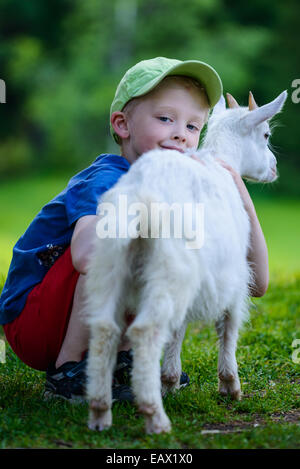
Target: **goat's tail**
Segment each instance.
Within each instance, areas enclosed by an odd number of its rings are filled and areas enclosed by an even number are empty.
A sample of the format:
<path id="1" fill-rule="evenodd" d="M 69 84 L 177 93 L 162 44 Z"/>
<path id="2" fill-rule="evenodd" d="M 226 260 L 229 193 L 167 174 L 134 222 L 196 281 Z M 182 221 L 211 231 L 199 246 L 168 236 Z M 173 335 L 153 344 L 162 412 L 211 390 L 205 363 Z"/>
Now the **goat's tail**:
<path id="1" fill-rule="evenodd" d="M 133 271 L 142 267 L 142 263 L 146 260 L 145 255 L 145 246 L 141 246 L 142 238 L 151 237 L 150 217 L 151 213 L 151 205 L 155 200 L 149 193 L 138 194 L 128 190 L 126 196 L 121 196 L 120 191 L 113 188 L 105 194 L 98 208 L 100 219 L 96 227 L 97 237 L 93 251 L 90 256 L 88 270 L 86 278 L 86 286 L 87 298 L 86 307 L 88 322 L 91 325 L 99 320 L 99 314 L 102 320 L 105 318 L 118 317 L 118 303 L 124 291 L 124 286 L 131 276 Z M 131 264 L 135 262 L 133 270 Z M 159 225 L 154 228 L 159 229 Z"/>

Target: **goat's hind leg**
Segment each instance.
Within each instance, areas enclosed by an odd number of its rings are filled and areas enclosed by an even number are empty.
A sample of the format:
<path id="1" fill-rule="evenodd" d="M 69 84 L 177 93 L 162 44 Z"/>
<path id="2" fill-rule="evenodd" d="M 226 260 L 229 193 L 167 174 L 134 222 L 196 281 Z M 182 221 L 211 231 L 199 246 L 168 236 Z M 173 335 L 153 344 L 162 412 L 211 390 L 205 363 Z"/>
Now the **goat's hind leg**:
<path id="1" fill-rule="evenodd" d="M 112 422 L 112 415 L 111 411 L 112 399 L 112 380 L 113 370 L 115 365 L 120 334 L 120 329 L 115 322 L 99 322 L 95 324 L 91 327 L 91 334 L 88 361 L 87 372 L 88 383 L 87 386 L 87 396 L 89 403 L 89 420 L 88 425 L 90 429 L 101 431 L 111 426 Z"/>
<path id="2" fill-rule="evenodd" d="M 150 300 L 143 304 L 141 310 L 128 330 L 127 335 L 131 342 L 133 350 L 133 361 L 132 384 L 137 406 L 140 412 L 145 416 L 146 433 L 156 433 L 169 432 L 171 429 L 170 421 L 165 412 L 163 406 L 161 392 L 161 381 L 160 360 L 167 337 L 168 323 L 170 308 L 172 311 L 171 300 L 166 298 L 156 301 L 154 294 Z"/>
<path id="3" fill-rule="evenodd" d="M 117 258 L 110 256 L 114 246 L 114 239 L 104 240 L 113 244 L 107 246 L 106 250 L 100 245 L 95 251 L 90 263 L 86 284 L 86 304 L 85 313 L 90 332 L 90 339 L 87 372 L 87 387 L 86 391 L 89 404 L 89 428 L 101 431 L 111 425 L 112 421 L 111 409 L 112 401 L 112 376 L 117 357 L 117 350 L 123 324 L 120 302 L 124 280 L 127 271 L 126 266 L 126 250 L 123 250 Z"/>
<path id="4" fill-rule="evenodd" d="M 216 328 L 219 339 L 219 352 L 218 367 L 219 389 L 220 394 L 224 396 L 231 396 L 232 399 L 239 400 L 241 399 L 241 391 L 238 373 L 238 368 L 235 355 L 238 336 L 239 324 L 238 317 L 232 316 L 227 310 L 224 317 L 216 323 Z"/>
<path id="5" fill-rule="evenodd" d="M 173 332 L 171 340 L 168 343 L 165 348 L 163 361 L 161 373 L 162 387 L 162 394 L 164 395 L 170 391 L 174 391 L 180 387 L 181 367 L 181 359 L 180 357 L 182 344 L 184 337 L 186 329 L 186 323 L 184 322 L 181 327 Z"/>

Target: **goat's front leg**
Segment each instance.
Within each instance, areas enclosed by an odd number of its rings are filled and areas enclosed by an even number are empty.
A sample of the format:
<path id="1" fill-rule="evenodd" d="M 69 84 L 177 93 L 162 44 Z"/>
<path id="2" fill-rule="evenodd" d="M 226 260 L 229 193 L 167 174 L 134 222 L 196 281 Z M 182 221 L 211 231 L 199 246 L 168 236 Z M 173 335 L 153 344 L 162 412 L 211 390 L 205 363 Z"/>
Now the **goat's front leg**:
<path id="1" fill-rule="evenodd" d="M 89 404 L 89 420 L 88 425 L 90 429 L 101 431 L 111 426 L 112 422 L 112 415 L 111 411 L 112 399 L 112 377 L 117 355 L 117 349 L 120 336 L 120 328 L 113 322 L 106 322 L 91 326 L 91 334 L 87 370 L 87 397 Z"/>
<path id="2" fill-rule="evenodd" d="M 186 323 L 183 323 L 181 327 L 173 332 L 172 338 L 168 343 L 165 348 L 164 357 L 161 371 L 162 389 L 162 393 L 164 396 L 167 392 L 175 390 L 180 387 L 181 367 L 181 359 L 180 357 L 182 344 L 184 337 L 186 329 Z"/>
<path id="3" fill-rule="evenodd" d="M 241 392 L 240 383 L 238 375 L 238 369 L 235 354 L 238 336 L 238 321 L 230 315 L 230 312 L 226 312 L 223 318 L 216 323 L 216 328 L 219 339 L 219 352 L 218 367 L 219 389 L 220 394 L 225 396 L 229 395 L 236 400 L 240 400 L 241 396 Z"/>

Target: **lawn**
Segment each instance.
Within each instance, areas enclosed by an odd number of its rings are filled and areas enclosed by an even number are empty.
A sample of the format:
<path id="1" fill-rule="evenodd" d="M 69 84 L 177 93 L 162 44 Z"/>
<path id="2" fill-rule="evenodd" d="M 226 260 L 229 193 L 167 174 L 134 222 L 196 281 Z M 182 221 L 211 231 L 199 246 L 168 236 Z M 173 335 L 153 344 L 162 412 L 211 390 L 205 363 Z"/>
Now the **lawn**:
<path id="1" fill-rule="evenodd" d="M 190 375 L 192 385 L 174 395 L 168 395 L 164 401 L 166 410 L 172 422 L 173 430 L 169 435 L 147 436 L 143 434 L 143 420 L 132 406 L 116 403 L 113 408 L 114 424 L 110 430 L 102 433 L 92 432 L 86 428 L 87 414 L 87 405 L 71 405 L 65 402 L 55 401 L 44 402 L 42 398 L 45 374 L 24 366 L 6 344 L 5 362 L 0 364 L 0 448 L 219 448 L 299 448 L 300 434 L 300 363 L 296 363 L 297 351 L 292 345 L 294 339 L 300 339 L 300 249 L 299 242 L 300 236 L 299 201 L 257 196 L 253 199 L 269 246 L 271 276 L 270 287 L 265 297 L 253 301 L 249 322 L 240 335 L 237 357 L 244 399 L 239 402 L 233 402 L 217 394 L 217 336 L 213 327 L 203 327 L 199 322 L 189 326 L 182 350 L 183 369 Z M 0 191 L 1 218 L 0 223 L 0 273 L 4 279 L 8 268 L 13 245 L 40 207 L 65 186 L 66 178 L 43 177 L 39 178 L 33 176 L 30 180 L 1 184 Z"/>

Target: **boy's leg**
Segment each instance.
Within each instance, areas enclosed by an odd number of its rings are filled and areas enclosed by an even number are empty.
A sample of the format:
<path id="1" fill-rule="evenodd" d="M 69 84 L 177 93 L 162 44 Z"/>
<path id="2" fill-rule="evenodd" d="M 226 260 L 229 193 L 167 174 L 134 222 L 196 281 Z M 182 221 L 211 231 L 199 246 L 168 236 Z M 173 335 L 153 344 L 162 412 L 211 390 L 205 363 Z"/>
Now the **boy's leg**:
<path id="1" fill-rule="evenodd" d="M 85 275 L 81 274 L 78 279 L 74 294 L 73 304 L 71 313 L 65 337 L 55 364 L 56 368 L 57 368 L 69 361 L 80 361 L 84 352 L 88 349 L 89 341 L 89 331 L 84 320 L 84 289 Z M 127 338 L 125 338 L 126 329 L 122 335 L 121 341 L 119 345 L 118 351 L 128 351 L 130 348 L 130 344 Z M 127 324 L 131 324 L 132 318 L 129 314 L 126 316 Z"/>
<path id="2" fill-rule="evenodd" d="M 80 275 L 77 282 L 75 290 L 72 309 L 65 336 L 58 356 L 55 365 L 57 368 L 69 361 L 80 361 L 82 358 L 82 354 L 88 349 L 89 333 L 88 328 L 84 321 L 83 312 L 84 287 L 85 275 Z"/>

